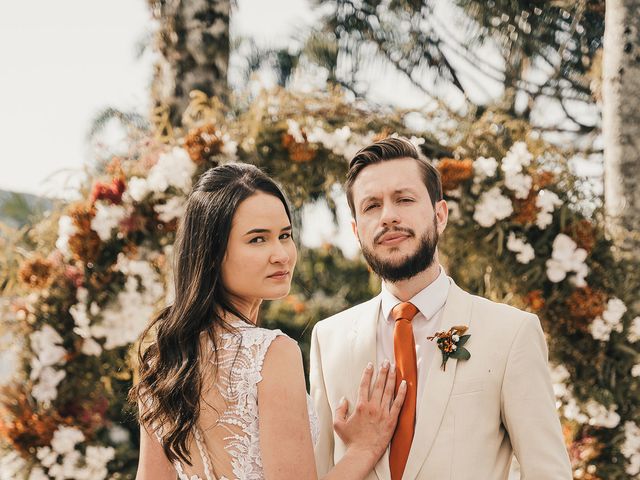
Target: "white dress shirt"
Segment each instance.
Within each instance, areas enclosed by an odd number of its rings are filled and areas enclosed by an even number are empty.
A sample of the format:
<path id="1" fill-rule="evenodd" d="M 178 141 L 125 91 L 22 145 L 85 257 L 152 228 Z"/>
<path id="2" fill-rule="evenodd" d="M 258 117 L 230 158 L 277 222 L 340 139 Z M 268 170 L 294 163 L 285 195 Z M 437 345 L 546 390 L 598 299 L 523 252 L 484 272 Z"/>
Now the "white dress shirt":
<path id="1" fill-rule="evenodd" d="M 427 375 L 433 359 L 438 352 L 436 342 L 427 340 L 427 337 L 432 335 L 439 329 L 441 322 L 450 284 L 444 268 L 440 267 L 440 273 L 436 280 L 419 292 L 409 300 L 419 311 L 411 322 L 413 330 L 416 351 L 417 367 L 417 404 L 419 405 L 424 391 Z M 393 340 L 395 322 L 391 316 L 391 311 L 394 306 L 402 302 L 390 293 L 383 281 L 381 295 L 381 312 L 377 327 L 377 338 L 376 345 L 378 366 L 386 359 L 395 364 Z M 437 361 L 441 361 L 438 356 Z"/>

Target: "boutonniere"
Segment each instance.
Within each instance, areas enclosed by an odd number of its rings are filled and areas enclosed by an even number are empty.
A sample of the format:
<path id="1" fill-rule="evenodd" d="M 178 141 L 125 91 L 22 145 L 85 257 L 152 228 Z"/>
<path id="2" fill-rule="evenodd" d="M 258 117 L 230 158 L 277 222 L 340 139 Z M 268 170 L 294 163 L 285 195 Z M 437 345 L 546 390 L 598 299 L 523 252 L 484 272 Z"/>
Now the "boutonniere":
<path id="1" fill-rule="evenodd" d="M 463 346 L 467 342 L 471 335 L 464 333 L 468 330 L 468 326 L 463 325 L 461 326 L 455 326 L 447 331 L 437 332 L 432 336 L 426 338 L 431 341 L 436 340 L 438 347 L 442 353 L 442 361 L 441 368 L 446 371 L 446 363 L 449 358 L 453 358 L 461 360 L 468 360 L 471 356 L 470 352 Z"/>

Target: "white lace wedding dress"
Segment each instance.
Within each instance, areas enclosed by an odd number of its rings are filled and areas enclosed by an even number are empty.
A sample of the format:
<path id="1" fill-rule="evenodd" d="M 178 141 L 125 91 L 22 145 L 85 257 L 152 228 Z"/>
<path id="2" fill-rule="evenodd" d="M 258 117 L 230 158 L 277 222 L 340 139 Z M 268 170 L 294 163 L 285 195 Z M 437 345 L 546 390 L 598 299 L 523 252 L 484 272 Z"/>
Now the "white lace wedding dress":
<path id="1" fill-rule="evenodd" d="M 285 335 L 282 331 L 265 329 L 235 322 L 237 333 L 225 332 L 219 335 L 218 358 L 210 357 L 203 365 L 203 393 L 201 401 L 201 413 L 198 425 L 194 430 L 189 448 L 192 466 L 176 460 L 174 464 L 179 480 L 264 480 L 260 449 L 258 419 L 258 398 L 257 385 L 262 379 L 261 372 L 265 356 L 272 341 L 279 336 Z M 308 394 L 307 405 L 313 442 L 317 441 L 319 431 L 318 421 Z M 214 352 L 208 336 L 202 335 L 204 351 Z M 216 372 L 214 365 L 219 365 Z"/>

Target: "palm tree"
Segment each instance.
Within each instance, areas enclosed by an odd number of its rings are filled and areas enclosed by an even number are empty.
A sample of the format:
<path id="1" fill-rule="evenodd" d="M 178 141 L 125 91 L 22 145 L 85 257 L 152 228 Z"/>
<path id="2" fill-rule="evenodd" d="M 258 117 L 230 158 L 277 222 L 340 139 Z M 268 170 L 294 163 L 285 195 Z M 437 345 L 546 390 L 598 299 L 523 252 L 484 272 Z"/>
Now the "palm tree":
<path id="1" fill-rule="evenodd" d="M 155 67 L 153 83 L 151 88 L 155 117 L 164 116 L 167 122 L 164 127 L 168 129 L 182 126 L 182 116 L 190 102 L 189 93 L 194 90 L 200 90 L 210 97 L 218 97 L 224 104 L 228 98 L 227 74 L 229 59 L 229 24 L 230 4 L 229 0 L 206 1 L 202 0 L 148 0 L 154 18 L 159 26 L 156 36 L 156 49 L 160 54 L 160 58 Z"/>
<path id="2" fill-rule="evenodd" d="M 640 191 L 637 184 L 640 178 L 640 107 L 638 97 L 640 90 L 640 20 L 637 14 L 640 4 L 639 0 L 608 0 L 606 6 L 605 48 L 603 58 L 603 133 L 605 149 L 605 204 L 607 216 L 608 229 L 621 257 L 630 259 L 635 258 L 640 247 Z"/>

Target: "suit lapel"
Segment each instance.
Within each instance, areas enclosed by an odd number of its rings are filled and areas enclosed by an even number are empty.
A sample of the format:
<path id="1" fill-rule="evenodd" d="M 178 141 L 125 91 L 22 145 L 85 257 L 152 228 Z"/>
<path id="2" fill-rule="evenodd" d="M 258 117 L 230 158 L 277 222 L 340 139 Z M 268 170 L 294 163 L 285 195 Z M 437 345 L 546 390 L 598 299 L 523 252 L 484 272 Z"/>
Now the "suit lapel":
<path id="1" fill-rule="evenodd" d="M 358 313 L 359 317 L 354 321 L 351 333 L 352 337 L 351 345 L 353 345 L 352 354 L 350 365 L 351 374 L 350 391 L 354 393 L 353 401 L 351 407 L 353 408 L 362 374 L 369 361 L 376 366 L 377 352 L 377 326 L 380 314 L 381 299 L 380 294 L 363 305 L 363 309 Z M 390 480 L 389 455 L 388 448 L 385 453 L 375 467 L 375 472 L 379 480 Z"/>
<path id="2" fill-rule="evenodd" d="M 434 442 L 445 412 L 452 389 L 458 360 L 450 358 L 447 362 L 445 372 L 441 367 L 441 353 L 438 349 L 429 370 L 423 395 L 417 406 L 418 413 L 415 431 L 403 478 L 415 479 L 427 457 Z M 460 289 L 450 278 L 451 283 L 443 314 L 440 330 L 445 332 L 455 325 L 470 325 L 470 320 L 472 296 Z"/>

